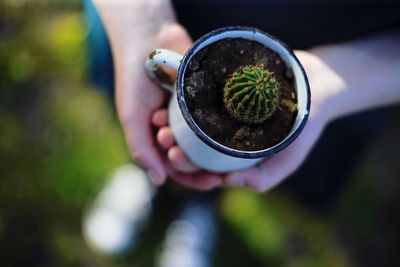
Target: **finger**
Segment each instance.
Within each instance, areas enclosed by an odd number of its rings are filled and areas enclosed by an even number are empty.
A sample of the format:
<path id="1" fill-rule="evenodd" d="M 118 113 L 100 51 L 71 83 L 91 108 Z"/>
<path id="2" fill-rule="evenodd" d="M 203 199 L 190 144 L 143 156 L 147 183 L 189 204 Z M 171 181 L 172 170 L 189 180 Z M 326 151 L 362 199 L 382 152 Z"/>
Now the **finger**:
<path id="1" fill-rule="evenodd" d="M 178 146 L 174 146 L 169 149 L 168 154 L 168 158 L 172 166 L 177 170 L 185 173 L 198 171 L 200 169 L 192 163 Z"/>
<path id="2" fill-rule="evenodd" d="M 144 68 L 140 68 L 136 71 L 131 72 L 129 67 L 121 68 L 116 73 L 116 103 L 118 114 L 124 133 L 128 147 L 134 160 L 138 162 L 141 166 L 145 168 L 155 184 L 162 184 L 166 178 L 166 171 L 165 166 L 157 147 L 155 146 L 156 142 L 151 123 L 151 119 L 153 111 L 160 108 L 166 96 L 165 92 L 160 90 L 146 78 Z M 141 64 L 143 63 L 133 62 L 131 67 L 136 69 L 136 64 Z"/>
<path id="3" fill-rule="evenodd" d="M 155 111 L 152 116 L 152 121 L 153 125 L 157 126 L 158 127 L 163 127 L 167 125 L 168 123 L 168 114 L 166 109 L 160 109 L 156 111 Z"/>
<path id="4" fill-rule="evenodd" d="M 220 187 L 223 183 L 222 176 L 220 175 L 202 171 L 192 174 L 188 174 L 176 171 L 172 166 L 168 166 L 167 171 L 171 178 L 176 182 L 186 187 L 193 189 L 202 191 L 206 191 Z"/>
<path id="5" fill-rule="evenodd" d="M 186 52 L 191 46 L 192 44 L 192 40 L 190 36 L 183 26 L 177 23 L 173 23 L 169 24 L 165 24 L 163 28 L 161 30 L 159 34 L 158 38 L 161 42 L 162 46 L 182 54 Z"/>
<path id="6" fill-rule="evenodd" d="M 152 137 L 153 134 L 150 126 L 148 121 L 146 122 L 141 119 L 136 119 L 131 122 L 124 122 L 123 126 L 128 146 L 134 160 L 145 169 L 152 180 L 155 184 L 160 185 L 164 183 L 166 178 L 166 171 L 165 167 L 158 150 L 155 146 Z"/>
<path id="7" fill-rule="evenodd" d="M 167 127 L 161 127 L 157 134 L 157 141 L 163 149 L 169 149 L 175 142 L 175 141 L 171 128 Z"/>
<path id="8" fill-rule="evenodd" d="M 191 46 L 193 42 L 190 36 L 186 30 L 180 24 L 176 23 L 169 23 L 171 24 L 166 24 L 162 27 L 158 36 L 158 40 L 160 41 L 160 46 L 182 54 L 186 53 L 186 52 Z M 169 68 L 163 68 L 164 71 L 172 77 L 176 77 L 176 70 Z"/>

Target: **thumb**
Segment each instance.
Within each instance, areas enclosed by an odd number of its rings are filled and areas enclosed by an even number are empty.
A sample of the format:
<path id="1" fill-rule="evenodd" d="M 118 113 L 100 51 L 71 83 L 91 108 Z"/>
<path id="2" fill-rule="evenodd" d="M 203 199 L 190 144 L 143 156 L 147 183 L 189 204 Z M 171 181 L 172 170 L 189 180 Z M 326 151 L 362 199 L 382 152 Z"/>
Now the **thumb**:
<path id="1" fill-rule="evenodd" d="M 191 46 L 193 42 L 190 36 L 184 27 L 177 23 L 172 23 L 163 26 L 160 31 L 158 38 L 161 46 L 172 50 L 179 53 L 185 53 Z"/>

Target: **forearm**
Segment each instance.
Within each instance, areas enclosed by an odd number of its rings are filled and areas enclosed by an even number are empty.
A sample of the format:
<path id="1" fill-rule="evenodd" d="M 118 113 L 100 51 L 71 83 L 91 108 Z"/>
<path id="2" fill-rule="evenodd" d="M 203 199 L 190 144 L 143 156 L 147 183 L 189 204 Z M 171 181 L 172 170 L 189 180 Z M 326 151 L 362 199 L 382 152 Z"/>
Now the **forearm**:
<path id="1" fill-rule="evenodd" d="M 333 72 L 328 75 L 328 77 L 313 77 L 322 83 L 327 81 L 330 81 L 334 90 L 329 91 L 329 99 L 324 105 L 323 109 L 330 110 L 329 115 L 329 119 L 333 119 L 368 109 L 400 102 L 400 31 L 395 31 L 382 34 L 346 43 L 316 48 L 310 51 L 315 55 Z"/>
<path id="2" fill-rule="evenodd" d="M 149 45 L 156 46 L 155 42 L 158 33 L 163 25 L 177 21 L 176 20 L 170 0 L 93 0 L 94 3 L 100 14 L 110 39 L 111 44 L 113 51 L 116 55 L 127 53 L 132 50 L 144 48 L 148 51 Z"/>

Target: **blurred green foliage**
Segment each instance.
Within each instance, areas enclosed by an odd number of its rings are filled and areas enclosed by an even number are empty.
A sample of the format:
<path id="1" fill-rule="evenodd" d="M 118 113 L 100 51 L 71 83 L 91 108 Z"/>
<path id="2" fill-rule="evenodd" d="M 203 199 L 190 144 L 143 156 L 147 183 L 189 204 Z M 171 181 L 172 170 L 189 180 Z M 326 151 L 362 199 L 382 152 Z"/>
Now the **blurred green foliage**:
<path id="1" fill-rule="evenodd" d="M 259 197 L 248 191 L 238 190 L 233 190 L 226 194 L 222 203 L 223 212 L 226 217 L 243 236 L 244 240 L 251 250 L 257 253 L 262 260 L 274 266 L 352 266 L 347 261 L 346 255 L 338 244 L 335 244 L 333 234 L 330 230 L 329 225 L 323 222 L 323 219 L 313 214 L 294 202 L 284 197 L 275 194 L 271 194 L 263 201 Z"/>
<path id="2" fill-rule="evenodd" d="M 88 264 L 96 259 L 82 242 L 80 227 L 81 216 L 84 208 L 100 189 L 106 180 L 107 174 L 117 166 L 130 160 L 118 122 L 108 100 L 91 88 L 86 78 L 87 61 L 86 56 L 86 31 L 81 12 L 79 1 L 1 1 L 0 6 L 0 155 L 1 180 L 0 185 L 0 234 L 2 255 L 8 255 L 0 260 L 0 266 L 74 266 L 86 260 Z"/>
<path id="3" fill-rule="evenodd" d="M 2 135 L 2 152 L 7 152 L 4 167 L 10 170 L 11 175 L 16 168 L 26 175 L 36 171 L 41 179 L 46 179 L 45 186 L 51 188 L 41 188 L 57 193 L 61 201 L 78 205 L 86 203 L 88 199 L 101 185 L 105 173 L 117 165 L 129 159 L 118 124 L 107 100 L 95 92 L 86 81 L 86 48 L 85 44 L 86 32 L 79 7 L 75 1 L 48 9 L 40 4 L 27 1 L 25 5 L 5 5 L 7 14 L 2 15 L 2 25 L 9 26 L 3 30 L 11 32 L 1 40 L 1 83 L 2 104 L 1 123 L 5 131 Z M 25 9 L 29 9 L 32 13 L 27 18 Z M 56 7 L 57 12 L 51 12 Z"/>
<path id="4" fill-rule="evenodd" d="M 1 266 L 151 266 L 159 250 L 165 228 L 169 221 L 170 208 L 161 208 L 148 229 L 138 251 L 124 258 L 110 259 L 97 255 L 85 246 L 81 236 L 81 221 L 85 208 L 105 183 L 107 176 L 112 170 L 130 159 L 118 121 L 107 99 L 94 90 L 87 80 L 86 31 L 78 0 L 41 0 L 37 1 L 19 0 L 2 0 L 0 5 L 0 236 Z M 215 266 L 327 266 L 390 266 L 397 258 L 395 248 L 398 243 L 400 219 L 398 206 L 399 178 L 399 126 L 393 118 L 390 128 L 365 159 L 337 206 L 328 214 L 321 214 L 304 206 L 284 192 L 277 190 L 261 196 L 244 189 L 231 189 L 223 191 L 219 204 L 222 223 Z M 172 206 L 180 197 L 169 196 L 165 205 Z"/>

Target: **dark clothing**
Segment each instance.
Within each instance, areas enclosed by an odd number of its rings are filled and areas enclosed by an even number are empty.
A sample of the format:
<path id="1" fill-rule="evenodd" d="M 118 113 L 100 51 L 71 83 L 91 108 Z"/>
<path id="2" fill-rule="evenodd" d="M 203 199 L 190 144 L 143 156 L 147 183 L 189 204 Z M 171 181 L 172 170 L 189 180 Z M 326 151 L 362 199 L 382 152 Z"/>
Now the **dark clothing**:
<path id="1" fill-rule="evenodd" d="M 334 42 L 340 42 L 372 33 L 400 26 L 400 1 L 337 0 L 326 1 L 312 0 L 173 0 L 178 19 L 188 30 L 195 39 L 214 29 L 227 26 L 238 25 L 255 27 L 276 36 L 294 49 L 306 49 L 316 45 Z"/>

